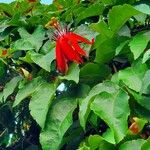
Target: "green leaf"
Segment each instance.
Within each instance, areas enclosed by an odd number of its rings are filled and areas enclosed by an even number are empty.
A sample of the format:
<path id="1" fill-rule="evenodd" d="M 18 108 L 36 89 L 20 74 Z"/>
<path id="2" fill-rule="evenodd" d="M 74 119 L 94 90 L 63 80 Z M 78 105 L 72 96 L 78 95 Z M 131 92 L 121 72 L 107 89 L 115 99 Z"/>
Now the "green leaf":
<path id="1" fill-rule="evenodd" d="M 96 37 L 98 33 L 89 28 L 87 25 L 83 25 L 83 24 L 79 26 L 73 31 L 76 33 L 88 39 L 89 40 L 91 40 Z M 91 47 L 91 45 L 88 46 Z M 85 50 L 87 50 L 86 48 Z"/>
<path id="2" fill-rule="evenodd" d="M 11 5 L 4 3 L 0 3 L 0 9 L 1 11 L 6 13 L 8 16 L 12 16 L 14 12 L 14 9 L 12 9 Z"/>
<path id="3" fill-rule="evenodd" d="M 55 90 L 54 86 L 53 84 L 43 83 L 32 95 L 32 97 L 29 104 L 29 109 L 32 116 L 40 126 L 43 129 L 45 125 L 46 118 L 49 108 L 49 107 L 51 104 L 51 102 L 54 96 Z M 40 116 L 39 114 L 40 112 Z"/>
<path id="4" fill-rule="evenodd" d="M 102 2 L 103 3 L 107 5 L 111 5 L 114 4 L 114 0 L 101 0 Z"/>
<path id="5" fill-rule="evenodd" d="M 142 84 L 140 92 L 141 93 L 149 94 L 150 92 L 149 93 L 149 88 L 148 88 L 150 84 L 150 79 L 149 81 L 150 75 L 150 70 L 148 70 L 145 74 L 142 80 Z"/>
<path id="6" fill-rule="evenodd" d="M 150 111 L 150 104 L 149 97 L 143 96 L 138 93 L 137 93 L 134 91 L 130 89 L 128 89 L 128 92 L 133 95 L 134 98 L 137 102 L 139 104 L 145 108 Z"/>
<path id="7" fill-rule="evenodd" d="M 31 96 L 31 94 L 37 90 L 42 83 L 42 79 L 39 77 L 38 77 L 34 79 L 28 83 L 22 88 L 19 90 L 17 94 L 14 102 L 13 107 L 17 106 L 21 101 L 29 96 Z"/>
<path id="8" fill-rule="evenodd" d="M 115 54 L 115 50 L 118 45 L 118 39 L 114 37 L 115 38 L 109 38 L 105 40 L 103 41 L 105 42 L 100 43 L 97 48 L 96 51 L 96 56 L 95 61 L 101 64 L 105 63 L 109 61 L 113 58 Z"/>
<path id="9" fill-rule="evenodd" d="M 150 150 L 150 138 L 148 138 L 146 142 L 142 145 L 141 150 Z"/>
<path id="10" fill-rule="evenodd" d="M 95 63 L 88 63 L 80 69 L 80 81 L 88 84 L 92 84 L 97 83 L 108 77 L 109 73 L 110 75 L 110 70 L 108 66 L 104 65 L 100 65 Z"/>
<path id="11" fill-rule="evenodd" d="M 106 141 L 110 143 L 115 144 L 114 133 L 109 127 L 106 131 L 107 132 L 104 132 L 102 136 Z"/>
<path id="12" fill-rule="evenodd" d="M 128 141 L 123 144 L 119 147 L 119 150 L 133 150 L 133 149 L 137 150 L 141 150 L 142 145 L 144 144 L 145 140 L 141 139 L 137 139 L 137 140 Z"/>
<path id="13" fill-rule="evenodd" d="M 0 82 L 1 80 L 1 83 L 4 78 L 6 74 L 6 67 L 4 63 L 0 60 Z"/>
<path id="14" fill-rule="evenodd" d="M 12 78 L 5 86 L 5 87 L 3 91 L 4 101 L 6 100 L 9 95 L 13 93 L 15 89 L 18 84 L 18 83 L 22 78 L 19 76 Z"/>
<path id="15" fill-rule="evenodd" d="M 44 130 L 41 132 L 40 137 L 40 142 L 44 150 L 58 150 L 60 149 L 60 145 L 64 135 L 68 128 L 71 126 L 72 122 L 72 114 L 74 110 L 76 107 L 76 100 L 74 99 L 62 99 L 58 101 L 54 104 L 49 111 L 48 116 L 47 114 L 46 124 Z"/>
<path id="16" fill-rule="evenodd" d="M 18 59 L 31 64 L 32 63 L 34 63 L 32 59 L 31 58 L 30 51 L 28 51 L 24 57 L 18 57 L 20 58 Z"/>
<path id="17" fill-rule="evenodd" d="M 86 145 L 85 141 L 83 144 L 82 142 L 82 145 L 77 149 L 80 150 L 90 150 L 90 147 Z"/>
<path id="18" fill-rule="evenodd" d="M 42 68 L 49 72 L 50 72 L 51 63 L 54 59 L 55 58 L 54 54 L 54 50 L 53 49 L 45 55 L 41 54 L 31 51 L 30 50 L 29 54 L 32 60 L 33 61 Z"/>
<path id="19" fill-rule="evenodd" d="M 48 52 L 52 51 L 53 48 L 54 50 L 55 46 L 55 42 L 53 42 L 49 40 L 42 46 L 41 50 L 40 48 L 40 53 L 45 54 L 50 53 Z"/>
<path id="20" fill-rule="evenodd" d="M 99 22 L 97 23 L 92 23 L 90 26 L 93 30 L 100 33 L 101 34 L 105 35 L 107 37 L 112 37 L 112 32 L 109 28 L 107 24 L 106 24 L 104 20 L 99 20 Z"/>
<path id="21" fill-rule="evenodd" d="M 0 102 L 3 102 L 3 92 L 0 92 Z"/>
<path id="22" fill-rule="evenodd" d="M 140 5 L 136 5 L 134 8 L 139 11 L 145 14 L 146 14 L 150 15 L 150 6 L 145 4 L 138 4 Z"/>
<path id="23" fill-rule="evenodd" d="M 138 24 L 143 25 L 145 24 L 147 16 L 146 14 L 137 14 L 139 15 L 135 15 L 134 18 L 137 20 Z"/>
<path id="24" fill-rule="evenodd" d="M 122 26 L 118 32 L 118 35 L 121 36 L 127 37 L 131 37 L 131 32 L 128 26 L 127 25 L 123 25 L 125 26 Z"/>
<path id="25" fill-rule="evenodd" d="M 12 48 L 16 50 L 30 50 L 35 49 L 36 51 L 40 51 L 39 50 L 43 43 L 43 41 L 45 37 L 45 32 L 42 26 L 38 26 L 34 31 L 32 34 L 29 34 L 24 28 L 20 28 L 18 31 L 21 37 L 21 39 L 17 40 L 14 44 Z"/>
<path id="26" fill-rule="evenodd" d="M 140 13 L 140 12 L 130 5 L 126 4 L 125 4 L 123 5 L 114 6 L 109 12 L 109 17 L 108 15 L 109 19 L 108 22 L 111 29 L 115 34 L 125 23 L 129 18 Z"/>
<path id="27" fill-rule="evenodd" d="M 99 148 L 100 143 L 104 140 L 103 139 L 101 136 L 97 135 L 90 135 L 88 139 L 89 147 L 92 149 L 90 150 L 94 150 L 98 148 Z"/>
<path id="28" fill-rule="evenodd" d="M 62 81 L 63 79 L 75 81 L 77 84 L 79 81 L 79 72 L 80 70 L 78 65 L 74 63 L 72 63 L 69 67 L 69 69 L 66 75 L 64 76 L 59 76 L 59 77 Z"/>
<path id="29" fill-rule="evenodd" d="M 129 40 L 125 40 L 127 41 L 124 41 L 121 43 L 120 44 L 116 49 L 116 54 L 114 55 L 119 55 L 119 54 L 121 51 L 125 46 L 126 45 L 128 45 L 126 44 L 130 41 Z"/>
<path id="30" fill-rule="evenodd" d="M 20 39 L 16 41 L 14 41 L 16 42 L 12 44 L 12 49 L 19 50 L 31 50 L 35 48 L 29 40 Z"/>
<path id="31" fill-rule="evenodd" d="M 127 95 L 128 94 L 121 89 L 114 93 L 110 93 L 104 92 L 96 96 L 94 100 L 91 104 L 91 110 L 93 110 L 95 114 L 96 114 L 102 119 L 106 122 L 111 129 L 114 134 L 114 138 L 116 143 L 119 143 L 125 136 L 128 129 L 128 124 L 127 120 L 130 113 L 128 102 L 129 96 Z M 109 106 L 109 110 L 108 108 Z"/>
<path id="32" fill-rule="evenodd" d="M 90 135 L 85 141 L 81 143 L 79 148 L 77 149 L 80 150 L 95 150 L 99 149 L 106 150 L 114 150 L 114 145 L 111 144 L 104 140 L 104 138 L 99 135 Z"/>
<path id="33" fill-rule="evenodd" d="M 111 144 L 105 141 L 104 138 L 98 135 L 90 135 L 88 139 L 88 143 L 90 147 L 90 150 L 95 150 L 99 148 L 99 149 L 106 150 L 113 150 L 114 148 L 115 147 Z"/>
<path id="34" fill-rule="evenodd" d="M 148 59 L 149 61 L 150 55 L 150 49 L 148 49 L 144 54 L 143 58 L 142 63 L 145 63 Z"/>
<path id="35" fill-rule="evenodd" d="M 147 71 L 147 67 L 146 64 L 141 64 L 140 62 L 135 65 L 132 65 L 132 66 L 120 71 L 119 71 L 118 75 L 118 79 L 122 81 L 124 81 L 122 82 L 130 88 L 136 91 L 137 92 L 139 92 L 141 90 L 142 84 L 142 78 L 143 78 L 146 71 Z"/>
<path id="36" fill-rule="evenodd" d="M 133 37 L 133 38 L 129 44 L 132 54 L 133 52 L 134 58 L 135 59 L 136 59 L 143 53 L 145 48 L 146 48 L 147 45 L 150 40 L 150 30 L 149 32 L 141 33 L 140 33 Z"/>
<path id="37" fill-rule="evenodd" d="M 135 116 L 137 116 L 146 120 L 150 120 L 150 114 L 149 116 L 150 112 L 150 111 L 143 107 L 137 103 L 135 103 L 132 107 L 133 113 L 134 111 Z"/>
<path id="38" fill-rule="evenodd" d="M 103 83 L 101 83 L 93 87 L 91 91 L 89 93 L 87 97 L 81 101 L 81 103 L 79 107 L 79 118 L 81 126 L 85 129 L 86 122 L 89 114 L 91 110 L 90 111 L 90 106 L 96 95 L 102 92 L 107 91 L 109 93 L 115 93 L 118 89 L 119 87 L 114 84 L 113 82 L 106 81 Z"/>
<path id="39" fill-rule="evenodd" d="M 91 5 L 83 10 L 78 16 L 77 19 L 77 23 L 78 23 L 82 20 L 89 17 L 96 16 L 97 16 L 103 13 L 104 7 L 104 5 L 99 3 L 94 3 L 96 4 Z"/>

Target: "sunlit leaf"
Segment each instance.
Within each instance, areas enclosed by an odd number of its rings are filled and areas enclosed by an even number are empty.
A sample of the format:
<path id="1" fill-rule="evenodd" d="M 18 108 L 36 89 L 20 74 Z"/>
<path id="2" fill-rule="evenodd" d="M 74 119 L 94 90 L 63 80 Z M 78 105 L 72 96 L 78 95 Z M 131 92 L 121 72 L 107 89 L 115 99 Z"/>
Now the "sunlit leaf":
<path id="1" fill-rule="evenodd" d="M 116 143 L 119 143 L 125 136 L 128 129 L 128 124 L 127 120 L 129 115 L 130 114 L 128 101 L 129 97 L 127 93 L 120 89 L 120 90 L 116 91 L 118 92 L 113 93 L 103 92 L 96 96 L 94 100 L 91 105 L 91 108 L 94 112 L 96 114 L 105 121 L 114 133 L 114 138 Z M 108 108 L 109 105 L 109 110 Z"/>
<path id="2" fill-rule="evenodd" d="M 5 85 L 5 87 L 3 91 L 4 101 L 5 101 L 10 94 L 12 94 L 16 87 L 18 83 L 21 79 L 21 78 L 22 77 L 18 76 L 13 78 Z"/>
<path id="3" fill-rule="evenodd" d="M 129 18 L 140 13 L 141 9 L 139 9 L 137 8 L 137 9 L 130 5 L 126 4 L 122 5 L 114 6 L 109 12 L 109 25 L 111 29 L 114 33 L 118 31 Z M 135 6 L 137 7 L 139 6 Z"/>
<path id="4" fill-rule="evenodd" d="M 43 83 L 32 95 L 32 97 L 30 101 L 29 106 L 30 112 L 34 119 L 35 119 L 42 129 L 44 128 L 45 124 L 45 122 L 49 108 L 51 104 L 51 102 L 54 96 L 55 90 L 54 86 L 53 84 Z M 39 114 L 40 112 L 40 116 Z"/>
<path id="5" fill-rule="evenodd" d="M 44 30 L 42 26 L 38 26 L 34 31 L 32 34 L 29 34 L 24 28 L 20 28 L 18 31 L 21 37 L 22 38 L 18 40 L 14 43 L 13 48 L 13 49 L 18 50 L 29 50 L 36 49 L 34 50 L 38 51 L 42 45 L 44 38 L 45 34 Z"/>
<path id="6" fill-rule="evenodd" d="M 31 94 L 37 90 L 42 83 L 42 79 L 39 77 L 38 77 L 34 79 L 28 83 L 22 88 L 19 90 L 17 94 L 14 102 L 13 107 L 17 106 L 20 102 L 29 96 L 31 96 Z"/>
<path id="7" fill-rule="evenodd" d="M 61 79 L 71 80 L 76 82 L 77 84 L 79 81 L 79 70 L 80 72 L 79 67 L 77 64 L 74 63 L 70 65 L 69 68 L 69 69 L 66 75 L 58 77 Z"/>
<path id="8" fill-rule="evenodd" d="M 147 45 L 150 40 L 150 32 L 146 32 L 144 33 L 140 33 L 135 36 L 134 37 L 130 43 L 129 44 L 131 50 L 134 56 L 134 59 L 136 59 L 143 53 L 145 48 L 146 48 Z"/>
<path id="9" fill-rule="evenodd" d="M 138 92 L 141 90 L 142 84 L 142 78 L 143 78 L 145 73 L 147 70 L 147 66 L 145 64 L 141 64 L 139 63 L 135 65 L 127 68 L 123 70 L 120 71 L 118 75 L 119 80 L 123 81 L 124 83 L 125 84 L 130 88 Z"/>
<path id="10" fill-rule="evenodd" d="M 80 107 L 79 113 L 79 117 L 81 126 L 85 129 L 86 122 L 89 114 L 91 110 L 90 111 L 90 106 L 96 95 L 100 93 L 105 91 L 109 93 L 115 93 L 118 89 L 119 87 L 114 84 L 114 83 L 107 81 L 103 83 L 101 83 L 93 87 L 92 90 L 91 90 L 86 98 L 82 100 L 79 109 Z"/>
<path id="11" fill-rule="evenodd" d="M 126 149 L 131 150 L 136 149 L 137 150 L 141 150 L 141 148 L 145 141 L 142 139 L 136 139 L 138 140 L 134 140 L 126 142 L 119 147 L 119 150 L 128 150 Z"/>
<path id="12" fill-rule="evenodd" d="M 49 111 L 48 115 L 47 116 L 45 127 L 41 133 L 40 136 L 40 141 L 43 149 L 46 150 L 58 150 L 60 149 L 60 145 L 63 137 L 68 128 L 71 126 L 72 122 L 72 114 L 74 110 L 76 107 L 76 100 L 74 99 L 62 99 L 59 101 L 56 102 Z"/>
<path id="13" fill-rule="evenodd" d="M 78 23 L 82 20 L 88 17 L 94 16 L 98 16 L 98 15 L 102 14 L 103 10 L 104 10 L 104 6 L 102 4 L 98 3 L 91 5 L 79 14 L 77 18 L 77 23 Z"/>
<path id="14" fill-rule="evenodd" d="M 37 53 L 32 51 L 33 52 L 29 52 L 30 57 L 32 60 L 33 61 L 42 68 L 49 72 L 50 72 L 51 63 L 54 59 L 54 50 L 51 50 L 51 51 L 44 55 L 42 54 Z"/>

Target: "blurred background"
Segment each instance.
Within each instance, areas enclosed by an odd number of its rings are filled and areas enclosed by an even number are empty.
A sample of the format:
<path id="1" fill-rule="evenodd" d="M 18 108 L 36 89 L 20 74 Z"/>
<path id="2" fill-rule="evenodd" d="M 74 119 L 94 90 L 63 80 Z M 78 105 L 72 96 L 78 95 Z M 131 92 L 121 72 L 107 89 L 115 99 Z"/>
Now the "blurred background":
<path id="1" fill-rule="evenodd" d="M 41 3 L 47 4 L 51 4 L 53 0 L 41 0 Z M 0 2 L 7 3 L 9 3 L 15 0 L 0 0 Z"/>

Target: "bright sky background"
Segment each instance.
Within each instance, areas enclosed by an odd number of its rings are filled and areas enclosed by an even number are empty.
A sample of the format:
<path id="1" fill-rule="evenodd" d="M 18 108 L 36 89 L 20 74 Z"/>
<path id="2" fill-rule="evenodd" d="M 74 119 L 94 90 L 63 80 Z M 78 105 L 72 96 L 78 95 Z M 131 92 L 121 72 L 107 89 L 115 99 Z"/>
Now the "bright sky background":
<path id="1" fill-rule="evenodd" d="M 52 2 L 52 0 L 41 0 L 41 3 L 47 4 L 51 4 Z M 9 3 L 15 0 L 0 0 L 0 2 Z"/>

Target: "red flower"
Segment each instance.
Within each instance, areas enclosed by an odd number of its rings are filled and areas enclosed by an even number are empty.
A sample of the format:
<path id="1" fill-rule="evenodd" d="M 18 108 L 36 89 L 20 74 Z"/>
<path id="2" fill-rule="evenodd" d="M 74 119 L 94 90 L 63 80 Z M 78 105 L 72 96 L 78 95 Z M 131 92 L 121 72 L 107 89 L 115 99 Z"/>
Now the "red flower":
<path id="1" fill-rule="evenodd" d="M 3 50 L 2 52 L 2 56 L 5 56 L 7 54 L 7 50 Z"/>
<path id="2" fill-rule="evenodd" d="M 74 62 L 78 64 L 79 64 L 83 63 L 83 59 L 82 56 L 84 56 L 86 57 L 87 55 L 85 51 L 85 50 L 80 47 L 79 42 L 80 42 L 93 45 L 93 41 L 94 40 L 90 41 L 83 37 L 75 33 L 71 32 L 66 28 L 64 29 L 59 28 L 61 27 L 55 26 L 56 30 L 57 29 L 53 36 L 53 38 L 56 42 L 56 63 L 58 71 L 60 71 L 62 73 L 66 73 L 68 69 L 68 62 Z"/>

